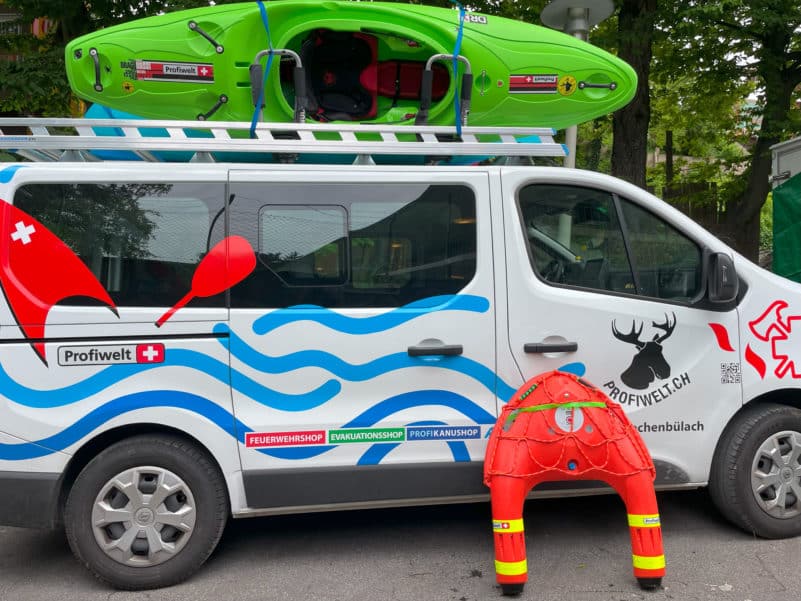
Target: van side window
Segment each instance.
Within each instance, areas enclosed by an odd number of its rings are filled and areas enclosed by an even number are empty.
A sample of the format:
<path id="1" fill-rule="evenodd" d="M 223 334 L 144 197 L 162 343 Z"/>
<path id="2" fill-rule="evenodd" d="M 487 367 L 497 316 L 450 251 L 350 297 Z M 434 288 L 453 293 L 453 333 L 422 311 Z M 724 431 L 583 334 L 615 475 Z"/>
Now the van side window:
<path id="1" fill-rule="evenodd" d="M 321 206 L 316 207 L 294 206 L 265 206 L 259 212 L 260 230 L 259 246 L 260 258 L 264 265 L 279 277 L 284 285 L 306 286 L 338 285 L 344 283 L 346 272 L 345 268 L 347 229 L 346 211 L 343 207 Z"/>
<path id="2" fill-rule="evenodd" d="M 233 198 L 230 208 L 231 233 L 244 236 L 258 249 L 257 267 L 252 275 L 232 290 L 233 307 L 276 308 L 307 304 L 336 308 L 396 307 L 431 296 L 458 293 L 475 275 L 477 242 L 475 195 L 469 187 L 450 185 L 394 184 L 380 185 L 326 184 L 234 183 L 231 187 Z"/>
<path id="3" fill-rule="evenodd" d="M 612 196 L 605 192 L 584 188 L 553 185 L 532 185 L 521 190 L 519 201 L 534 270 L 547 282 L 634 294 L 636 290 L 631 269 L 625 249 L 622 232 Z"/>
<path id="4" fill-rule="evenodd" d="M 702 285 L 701 273 L 702 269 L 702 254 L 700 248 L 680 232 L 651 213 L 624 199 L 620 199 L 620 204 L 623 214 L 633 263 L 635 267 L 640 294 L 658 298 L 685 301 L 691 301 L 701 293 Z"/>
<path id="5" fill-rule="evenodd" d="M 224 184 L 168 184 L 132 183 L 110 184 L 25 184 L 15 194 L 14 205 L 37 219 L 71 248 L 83 261 L 106 289 L 117 306 L 172 306 L 190 290 L 193 276 L 196 267 L 210 246 L 221 239 L 224 219 L 214 219 L 223 212 Z M 224 305 L 225 295 L 221 294 L 213 297 L 193 299 L 192 306 L 218 307 Z M 65 305 L 80 306 L 95 304 L 94 300 L 72 296 L 60 302 Z M 215 237 L 209 233 L 213 226 Z"/>
<path id="6" fill-rule="evenodd" d="M 668 300 L 692 301 L 701 291 L 701 250 L 695 243 L 659 218 L 631 202 L 604 191 L 578 187 L 544 184 L 527 186 L 520 191 L 519 202 L 533 269 L 542 279 L 550 283 L 652 297 Z M 622 220 L 618 212 L 618 205 L 622 213 Z"/>

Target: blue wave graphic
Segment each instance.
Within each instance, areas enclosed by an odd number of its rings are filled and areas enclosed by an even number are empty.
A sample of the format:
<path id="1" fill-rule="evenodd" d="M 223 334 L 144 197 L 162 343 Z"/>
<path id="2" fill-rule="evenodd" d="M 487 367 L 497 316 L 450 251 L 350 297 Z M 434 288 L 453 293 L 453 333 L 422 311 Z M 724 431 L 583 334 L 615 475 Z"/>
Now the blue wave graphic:
<path id="1" fill-rule="evenodd" d="M 364 453 L 357 463 L 357 465 L 377 465 L 393 450 L 402 443 L 379 443 L 374 445 Z M 460 441 L 445 441 L 449 447 L 455 462 L 467 462 L 471 461 L 467 448 L 464 442 Z"/>
<path id="2" fill-rule="evenodd" d="M 13 165 L 0 170 L 0 183 L 6 183 L 10 182 L 13 178 L 15 174 L 19 169 L 23 168 L 24 165 Z"/>
<path id="3" fill-rule="evenodd" d="M 321 406 L 340 392 L 341 384 L 335 380 L 329 380 L 314 390 L 301 394 L 285 394 L 266 387 L 235 370 L 231 370 L 227 364 L 201 353 L 185 349 L 175 349 L 167 348 L 164 362 L 160 364 L 145 364 L 113 365 L 98 372 L 80 382 L 58 389 L 41 390 L 25 387 L 13 380 L 0 365 L 0 389 L 7 398 L 20 405 L 32 408 L 55 408 L 78 402 L 134 375 L 163 367 L 180 366 L 196 370 L 226 384 L 230 381 L 234 389 L 268 407 L 278 410 L 292 412 L 305 411 Z"/>
<path id="4" fill-rule="evenodd" d="M 362 318 L 346 316 L 320 306 L 312 305 L 299 305 L 285 309 L 275 310 L 255 320 L 253 326 L 253 332 L 262 335 L 290 323 L 302 321 L 311 321 L 340 332 L 355 335 L 373 334 L 394 328 L 420 316 L 439 311 L 463 311 L 483 313 L 489 309 L 489 301 L 485 298 L 473 295 L 440 295 L 419 300 L 376 316 Z"/>
<path id="5" fill-rule="evenodd" d="M 64 449 L 75 443 L 101 425 L 122 414 L 139 409 L 161 407 L 168 407 L 184 409 L 201 415 L 238 440 L 244 443 L 244 434 L 253 431 L 220 406 L 200 396 L 183 392 L 167 390 L 158 390 L 131 394 L 113 400 L 93 410 L 73 424 L 55 435 L 33 442 L 14 444 L 0 444 L 0 460 L 23 460 L 45 456 Z"/>
<path id="6" fill-rule="evenodd" d="M 189 393 L 171 390 L 157 390 L 135 393 L 118 398 L 96 408 L 65 429 L 53 435 L 36 441 L 13 444 L 0 443 L 0 460 L 18 461 L 40 457 L 64 450 L 110 420 L 125 413 L 140 409 L 163 407 L 179 408 L 201 415 L 241 443 L 245 442 L 245 435 L 253 430 L 220 406 L 203 397 Z M 415 406 L 439 404 L 457 409 L 469 417 L 485 420 L 479 423 L 491 423 L 495 421 L 490 414 L 467 399 L 447 391 L 424 391 L 424 393 L 409 393 L 387 399 L 346 425 L 342 428 L 355 427 L 359 424 L 370 425 L 396 411 Z M 301 460 L 322 455 L 338 445 L 327 445 L 318 447 L 304 447 L 273 449 L 257 449 L 263 454 L 277 458 L 291 460 Z M 469 461 L 469 454 L 464 444 L 459 441 L 448 441 L 455 461 Z M 368 460 L 378 461 L 393 449 L 387 448 L 385 453 L 367 450 Z"/>
<path id="7" fill-rule="evenodd" d="M 458 394 L 444 390 L 423 390 L 404 393 L 388 398 L 376 404 L 349 422 L 343 425 L 342 428 L 354 428 L 369 427 L 400 411 L 414 407 L 425 406 L 442 406 L 451 408 L 471 419 L 477 424 L 492 424 L 496 423 L 496 417 L 472 401 Z"/>
<path id="8" fill-rule="evenodd" d="M 316 350 L 306 350 L 275 357 L 264 354 L 253 348 L 231 331 L 227 324 L 216 324 L 214 330 L 215 334 L 228 334 L 231 354 L 243 363 L 263 373 L 277 374 L 307 367 L 316 367 L 324 369 L 340 379 L 355 382 L 362 382 L 396 370 L 415 367 L 430 367 L 455 371 L 477 380 L 491 392 L 504 399 L 511 398 L 515 390 L 497 377 L 495 372 L 480 363 L 465 357 L 456 356 L 439 358 L 433 361 L 429 358 L 411 357 L 405 352 L 394 353 L 362 364 L 351 364 L 328 352 Z"/>
<path id="9" fill-rule="evenodd" d="M 496 420 L 494 416 L 472 401 L 453 392 L 441 390 L 426 390 L 406 393 L 385 399 L 342 426 L 340 428 L 351 428 L 370 427 L 398 412 L 409 408 L 423 406 L 444 406 L 457 410 L 478 424 L 494 424 Z M 272 449 L 259 449 L 259 452 L 272 457 L 289 460 L 300 460 L 318 456 L 339 445 L 329 445 L 324 447 L 303 447 Z M 469 457 L 465 446 L 463 455 L 459 450 L 459 457 Z M 390 446 L 396 443 L 381 443 L 381 446 Z M 387 453 L 393 449 L 389 448 Z"/>
<path id="10" fill-rule="evenodd" d="M 316 457 L 325 453 L 337 447 L 339 445 L 328 445 L 324 446 L 298 447 L 287 448 L 267 449 L 254 449 L 261 453 L 268 456 L 280 459 L 291 460 L 301 460 Z"/>
<path id="11" fill-rule="evenodd" d="M 581 377 L 586 373 L 586 364 L 579 362 L 572 363 L 566 364 L 558 368 L 557 367 L 558 371 L 569 373 Z"/>

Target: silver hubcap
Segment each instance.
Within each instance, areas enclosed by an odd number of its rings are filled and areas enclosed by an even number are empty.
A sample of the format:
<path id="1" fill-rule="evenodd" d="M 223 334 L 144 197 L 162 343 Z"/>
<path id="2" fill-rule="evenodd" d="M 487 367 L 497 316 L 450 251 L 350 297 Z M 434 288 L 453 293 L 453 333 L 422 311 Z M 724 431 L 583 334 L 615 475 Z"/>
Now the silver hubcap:
<path id="1" fill-rule="evenodd" d="M 163 468 L 145 466 L 130 469 L 117 474 L 104 485 L 95 500 L 92 512 L 92 525 L 94 536 L 99 546 L 109 557 L 122 564 L 135 567 L 149 567 L 163 563 L 180 552 L 188 542 L 194 529 L 196 520 L 196 505 L 191 491 L 184 481 L 173 473 Z"/>
<path id="2" fill-rule="evenodd" d="M 757 502 L 764 511 L 775 518 L 784 519 L 792 518 L 801 514 L 801 433 L 793 431 L 783 431 L 773 435 L 763 442 L 756 454 L 752 465 L 751 478 L 752 489 Z"/>

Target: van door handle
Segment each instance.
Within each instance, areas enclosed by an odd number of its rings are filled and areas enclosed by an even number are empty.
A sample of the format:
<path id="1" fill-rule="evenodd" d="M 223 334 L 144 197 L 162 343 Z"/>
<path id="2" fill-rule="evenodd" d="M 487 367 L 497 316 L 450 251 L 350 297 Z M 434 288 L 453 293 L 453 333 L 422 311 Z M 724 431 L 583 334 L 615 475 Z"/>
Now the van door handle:
<path id="1" fill-rule="evenodd" d="M 437 356 L 441 355 L 450 356 L 455 356 L 463 354 L 463 345 L 438 345 L 436 346 L 410 346 L 407 350 L 408 355 L 413 357 L 422 356 Z"/>
<path id="2" fill-rule="evenodd" d="M 566 342 L 562 343 L 524 343 L 524 352 L 532 354 L 539 353 L 575 352 L 578 348 L 578 342 Z"/>

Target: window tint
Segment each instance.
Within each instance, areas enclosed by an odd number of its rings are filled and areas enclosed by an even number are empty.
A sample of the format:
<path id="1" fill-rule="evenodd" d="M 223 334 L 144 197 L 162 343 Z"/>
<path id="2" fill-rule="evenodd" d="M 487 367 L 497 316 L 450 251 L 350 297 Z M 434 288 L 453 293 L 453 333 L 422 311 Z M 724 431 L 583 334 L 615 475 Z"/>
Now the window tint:
<path id="1" fill-rule="evenodd" d="M 701 292 L 701 267 L 702 261 L 700 248 L 693 242 L 659 218 L 630 202 L 621 199 L 621 205 L 638 282 L 640 294 L 666 299 L 683 300 L 691 300 Z"/>
<path id="2" fill-rule="evenodd" d="M 91 270 L 118 306 L 172 306 L 189 291 L 196 266 L 207 251 L 222 235 L 223 219 L 216 219 L 223 211 L 224 185 L 199 184 L 39 184 L 22 186 L 16 193 L 14 205 L 36 218 L 69 246 Z M 224 306 L 223 294 L 214 297 L 194 299 L 189 306 Z M 92 299 L 72 297 L 61 302 L 68 305 L 85 305 L 96 304 Z M 215 237 L 209 234 L 216 222 Z"/>
<path id="3" fill-rule="evenodd" d="M 531 185 L 521 190 L 518 199 L 529 246 L 532 264 L 536 273 L 548 282 L 687 302 L 697 297 L 701 290 L 701 250 L 696 244 L 661 219 L 625 199 L 617 199 L 611 193 L 587 188 L 553 185 Z M 622 223 L 616 208 L 616 199 L 623 213 Z"/>
<path id="4" fill-rule="evenodd" d="M 259 242 L 260 256 L 265 266 L 279 277 L 284 285 L 332 285 L 344 283 L 345 273 L 345 243 L 347 236 L 346 211 L 341 207 L 275 207 L 270 206 L 261 208 L 259 215 L 261 225 Z"/>
<path id="5" fill-rule="evenodd" d="M 394 307 L 431 296 L 457 293 L 474 277 L 476 256 L 476 217 L 474 193 L 464 186 L 311 184 L 243 184 L 232 185 L 231 233 L 247 237 L 258 250 L 257 268 L 251 276 L 232 290 L 232 306 L 273 308 L 309 304 L 331 307 Z"/>
<path id="6" fill-rule="evenodd" d="M 519 201 L 534 269 L 545 281 L 589 288 L 634 293 L 634 281 L 626 253 L 620 224 L 615 210 L 613 197 L 607 193 L 591 189 L 551 185 L 527 186 L 521 191 Z"/>

